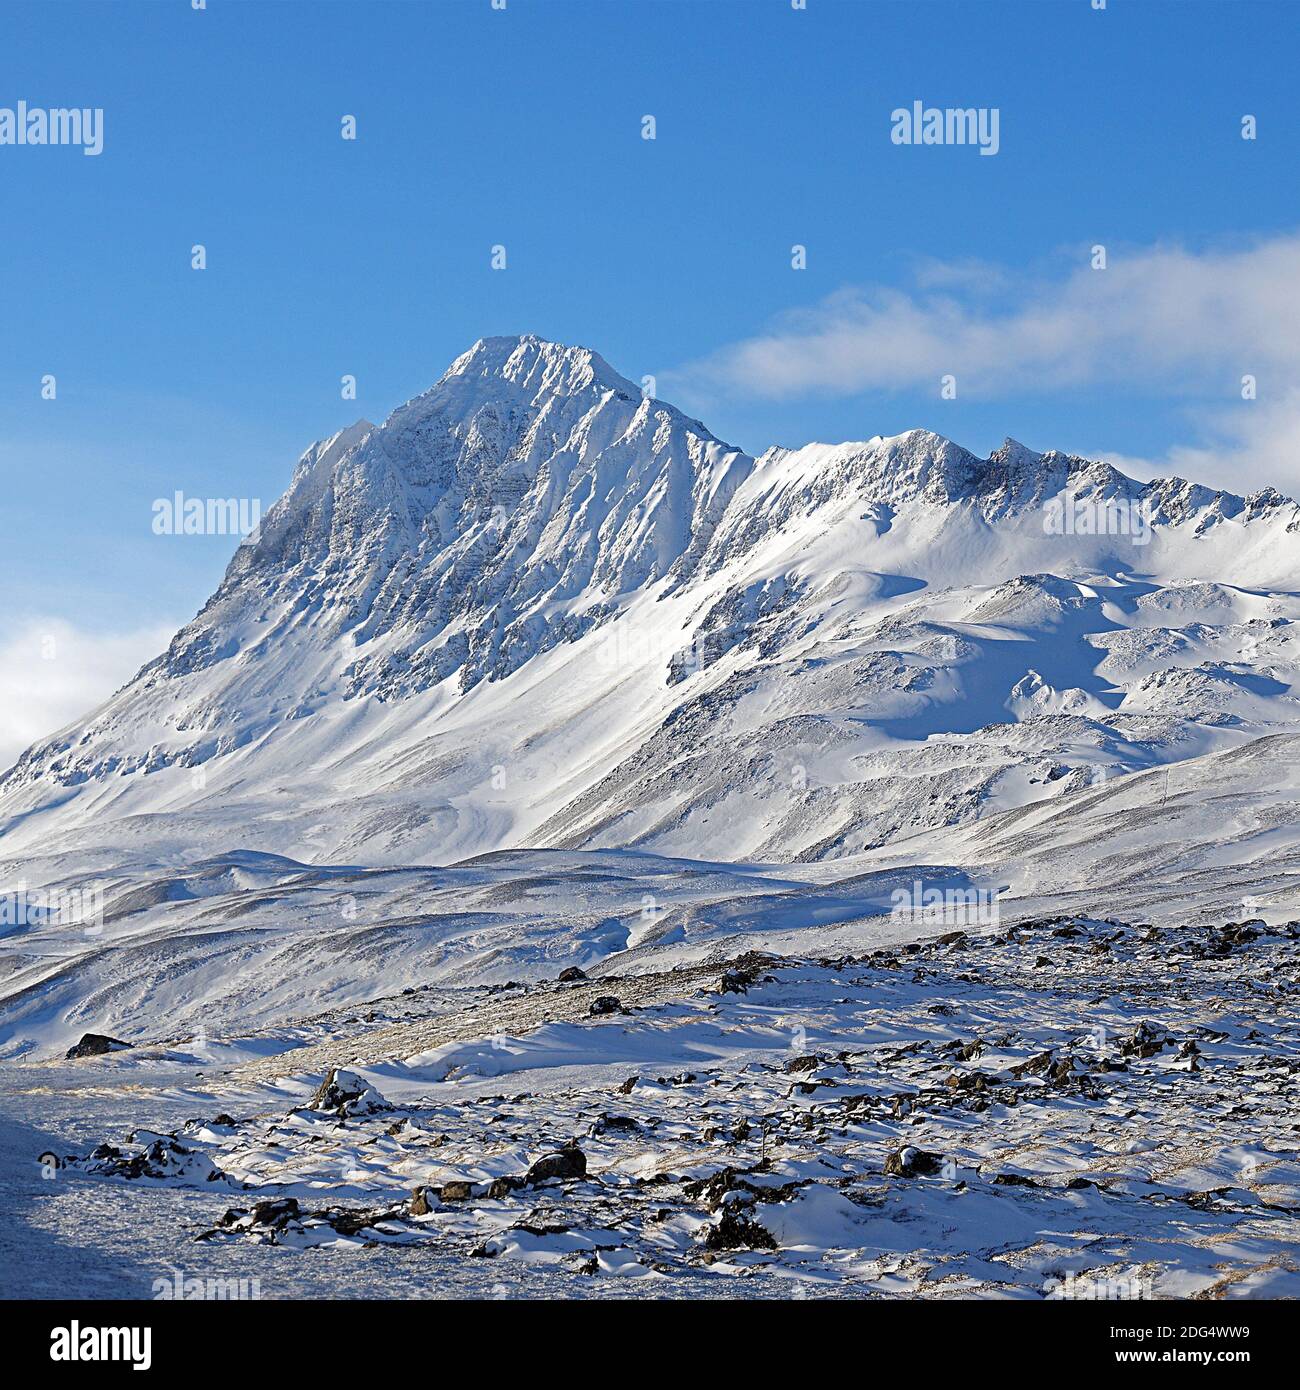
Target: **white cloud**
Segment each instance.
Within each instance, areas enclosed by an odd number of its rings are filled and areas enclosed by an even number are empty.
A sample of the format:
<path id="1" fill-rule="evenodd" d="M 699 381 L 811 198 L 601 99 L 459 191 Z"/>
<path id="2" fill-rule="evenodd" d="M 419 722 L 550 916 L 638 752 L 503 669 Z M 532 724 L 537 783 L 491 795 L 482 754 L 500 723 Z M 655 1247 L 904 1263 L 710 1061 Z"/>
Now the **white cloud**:
<path id="1" fill-rule="evenodd" d="M 1281 484 L 1300 478 L 1300 254 L 1300 235 L 1259 241 L 1243 248 L 1197 253 L 1163 245 L 1133 252 L 1111 246 L 1106 270 L 1092 270 L 1084 253 L 1079 266 L 1056 278 L 1009 275 L 1004 269 L 967 262 L 922 264 L 912 289 L 845 289 L 811 307 L 786 314 L 766 333 L 732 344 L 672 375 L 683 387 L 773 398 L 911 388 L 937 392 L 941 376 L 954 375 L 962 399 L 995 399 L 1054 392 L 1088 384 L 1111 383 L 1168 397 L 1190 411 L 1204 440 L 1171 449 L 1167 458 L 1183 471 L 1245 466 L 1256 483 L 1281 475 Z M 1241 401 L 1241 380 L 1248 374 L 1258 378 L 1258 400 Z"/>
<path id="2" fill-rule="evenodd" d="M 0 769 L 8 768 L 28 746 L 90 712 L 133 676 L 141 666 L 165 649 L 177 626 L 156 626 L 116 634 L 79 629 L 62 618 L 30 619 L 0 640 Z"/>
<path id="3" fill-rule="evenodd" d="M 1287 389 L 1275 400 L 1242 401 L 1238 406 L 1195 412 L 1194 423 L 1206 442 L 1199 444 L 1174 444 L 1161 456 L 1153 458 L 1137 457 L 1103 447 L 1080 449 L 1085 456 L 1103 459 L 1132 476 L 1144 479 L 1173 475 L 1208 482 L 1239 493 L 1270 485 L 1287 495 L 1300 499 L 1300 384 Z"/>
<path id="4" fill-rule="evenodd" d="M 1108 269 L 1079 268 L 1057 281 L 1008 281 L 1005 272 L 990 267 L 982 276 L 970 262 L 948 267 L 927 262 L 910 292 L 883 288 L 843 290 L 813 307 L 785 315 L 773 331 L 725 348 L 678 374 L 773 397 L 810 392 L 836 393 L 931 384 L 951 372 L 971 391 L 990 397 L 1058 387 L 1064 384 L 1117 379 L 1162 383 L 1175 390 L 1195 390 L 1197 379 L 1224 374 L 1225 389 L 1245 374 L 1300 366 L 1300 235 L 1267 241 L 1244 250 L 1201 254 L 1161 247 L 1134 253 L 1110 252 Z"/>

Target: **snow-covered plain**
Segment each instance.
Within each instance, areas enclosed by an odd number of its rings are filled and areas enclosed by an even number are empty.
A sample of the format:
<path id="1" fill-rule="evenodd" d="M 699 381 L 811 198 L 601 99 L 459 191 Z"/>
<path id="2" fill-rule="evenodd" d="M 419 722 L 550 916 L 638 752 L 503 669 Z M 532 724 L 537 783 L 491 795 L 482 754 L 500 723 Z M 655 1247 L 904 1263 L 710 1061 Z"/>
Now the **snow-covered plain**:
<path id="1" fill-rule="evenodd" d="M 1300 918 L 1299 507 L 1269 490 L 1243 499 L 1175 479 L 1139 484 L 1106 465 L 1008 443 L 984 460 L 929 432 L 746 456 L 663 402 L 646 399 L 596 354 L 527 337 L 483 340 L 380 427 L 363 422 L 312 448 L 201 614 L 100 711 L 31 748 L 0 781 L 0 891 L 96 892 L 103 916 L 0 923 L 0 1050 L 16 1120 L 39 1129 L 41 1096 L 58 1097 L 54 1151 L 80 1157 L 25 1193 L 29 1232 L 64 1228 L 77 1194 L 202 1191 L 209 1250 L 327 1246 L 340 1258 L 386 1259 L 390 1243 L 483 1251 L 507 1289 L 540 1267 L 562 1276 L 627 1275 L 674 1290 L 722 1275 L 877 1293 L 1046 1295 L 1072 1272 L 1098 1270 L 1160 1294 L 1291 1292 L 1294 1194 L 1295 920 Z M 119 1144 L 123 1116 L 176 1133 L 184 1161 L 155 1157 L 85 1158 L 100 1139 Z M 372 1113 L 321 1114 L 306 1103 L 334 1067 L 352 1067 L 380 1096 Z M 519 1184 L 546 1143 L 577 1139 L 588 1171 L 553 1188 Z M 955 922 L 894 910 L 919 889 L 994 905 Z M 578 967 L 634 1013 L 590 1016 L 591 986 L 545 983 Z M 184 1269 L 197 1231 L 184 1221 L 149 1241 Z M 62 1060 L 84 1032 L 133 1044 L 102 1057 Z M 772 953 L 740 992 L 716 992 L 722 969 Z M 935 1172 L 884 1171 L 908 1147 L 942 1156 Z M 1068 514 L 1141 520 L 1138 529 L 1054 524 Z M 297 1201 L 221 1224 L 216 1189 L 230 1207 Z M 441 1262 L 448 1288 L 481 1288 L 479 1276 Z M 951 925 L 971 928 L 967 951 L 932 941 Z M 1172 1051 L 1136 1057 L 1149 1023 Z M 787 1072 L 793 1036 L 816 1061 Z M 1139 1129 L 1162 1154 L 1124 1148 Z M 1249 918 L 1248 940 L 1217 932 Z"/>
<path id="2" fill-rule="evenodd" d="M 301 1022 L 292 1039 L 281 1033 L 119 1052 L 95 1061 L 26 1067 L 25 1109 L 54 1072 L 64 1100 L 141 1090 L 130 1125 L 60 1149 L 25 1219 L 47 1239 L 89 1242 L 84 1213 L 104 1186 L 119 1190 L 133 1223 L 115 1241 L 194 1277 L 259 1278 L 262 1296 L 301 1294 L 329 1256 L 342 1288 L 403 1294 L 626 1295 L 716 1294 L 1054 1298 L 1292 1297 L 1300 1293 L 1300 1166 L 1295 1153 L 1295 1076 L 1300 1060 L 1294 929 L 1141 928 L 1059 917 L 980 937 L 964 935 L 831 960 L 748 954 L 721 965 L 501 989 L 406 994 Z M 433 1252 L 443 1264 L 428 1284 L 403 1284 L 408 1250 Z M 168 1197 L 164 1232 L 147 1197 L 193 1193 L 181 1209 Z M 309 1270 L 286 1269 L 282 1254 L 317 1251 Z M 165 1129 L 139 1120 L 170 1112 Z"/>

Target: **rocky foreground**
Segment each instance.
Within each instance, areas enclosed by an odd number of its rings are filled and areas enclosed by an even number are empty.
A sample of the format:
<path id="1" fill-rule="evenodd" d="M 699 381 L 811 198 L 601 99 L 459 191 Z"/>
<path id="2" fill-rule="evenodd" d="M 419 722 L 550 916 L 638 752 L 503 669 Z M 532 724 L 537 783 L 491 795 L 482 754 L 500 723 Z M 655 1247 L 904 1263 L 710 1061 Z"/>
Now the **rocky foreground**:
<path id="1" fill-rule="evenodd" d="M 364 1015 L 322 1016 L 308 1045 L 204 1083 L 224 1106 L 167 1134 L 138 1131 L 61 1160 L 66 1172 L 104 1182 L 230 1191 L 229 1210 L 193 1240 L 243 1246 L 254 1275 L 260 1246 L 365 1250 L 426 1242 L 491 1266 L 501 1292 L 544 1293 L 546 1268 L 603 1280 L 647 1279 L 661 1296 L 680 1275 L 726 1280 L 785 1275 L 795 1296 L 845 1289 L 866 1296 L 1110 1298 L 1300 1296 L 1300 988 L 1296 950 L 1300 924 L 1170 929 L 1070 917 L 967 932 L 832 961 L 755 954 L 654 975 L 565 980 L 482 992 L 473 1007 L 429 1012 L 418 990 L 378 1003 Z M 104 1069 L 130 1065 L 131 1052 L 90 1061 Z"/>

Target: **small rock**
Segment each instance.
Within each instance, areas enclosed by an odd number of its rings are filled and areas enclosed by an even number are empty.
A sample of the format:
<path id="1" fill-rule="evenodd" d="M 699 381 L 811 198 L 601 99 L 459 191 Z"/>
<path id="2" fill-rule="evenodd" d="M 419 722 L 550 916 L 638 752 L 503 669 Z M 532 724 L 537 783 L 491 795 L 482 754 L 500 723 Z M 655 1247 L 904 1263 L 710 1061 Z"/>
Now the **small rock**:
<path id="1" fill-rule="evenodd" d="M 588 978 L 585 972 L 576 966 L 572 966 L 564 969 L 557 977 L 558 982 L 565 983 L 583 981 Z"/>
<path id="2" fill-rule="evenodd" d="M 254 1205 L 250 1211 L 236 1208 L 228 1210 L 218 1223 L 220 1227 L 262 1228 L 281 1229 L 290 1222 L 298 1220 L 300 1216 L 299 1202 L 293 1198 L 266 1200 Z"/>
<path id="3" fill-rule="evenodd" d="M 1175 1046 L 1175 1041 L 1162 1026 L 1143 1019 L 1136 1027 L 1130 1038 L 1121 1041 L 1120 1048 L 1122 1054 L 1128 1056 L 1136 1056 L 1142 1060 L 1159 1054 L 1166 1046 Z"/>
<path id="4" fill-rule="evenodd" d="M 592 1125 L 591 1132 L 597 1135 L 612 1131 L 625 1133 L 638 1131 L 641 1127 L 639 1122 L 633 1117 L 604 1113 Z"/>
<path id="5" fill-rule="evenodd" d="M 589 1014 L 595 1016 L 622 1013 L 623 1007 L 619 999 L 611 995 L 605 995 L 594 998 L 589 1007 Z"/>

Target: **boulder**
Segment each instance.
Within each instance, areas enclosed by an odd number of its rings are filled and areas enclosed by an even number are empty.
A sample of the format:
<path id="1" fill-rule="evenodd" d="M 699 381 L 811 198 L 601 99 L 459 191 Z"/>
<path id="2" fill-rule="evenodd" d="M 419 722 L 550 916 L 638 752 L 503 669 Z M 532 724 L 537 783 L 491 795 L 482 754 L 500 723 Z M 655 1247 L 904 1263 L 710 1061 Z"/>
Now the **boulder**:
<path id="1" fill-rule="evenodd" d="M 888 1155 L 884 1167 L 884 1172 L 888 1175 L 904 1177 L 931 1176 L 940 1172 L 943 1165 L 943 1156 L 912 1146 L 907 1146 Z"/>
<path id="2" fill-rule="evenodd" d="M 532 1164 L 525 1177 L 525 1184 L 533 1186 L 552 1180 L 571 1180 L 586 1176 L 586 1157 L 576 1143 L 570 1142 L 558 1151 L 545 1155 Z"/>
<path id="3" fill-rule="evenodd" d="M 702 1244 L 707 1251 L 721 1251 L 737 1249 L 777 1249 L 776 1240 L 768 1230 L 756 1221 L 745 1215 L 735 1206 L 726 1206 L 717 1222 L 705 1228 Z"/>
<path id="4" fill-rule="evenodd" d="M 120 1050 L 130 1049 L 133 1045 L 106 1035 L 87 1033 L 65 1054 L 67 1059 L 74 1059 L 101 1055 Z"/>
<path id="5" fill-rule="evenodd" d="M 308 1109 L 334 1113 L 341 1117 L 377 1113 L 391 1108 L 378 1091 L 354 1072 L 339 1068 L 331 1068 L 310 1102 Z"/>

